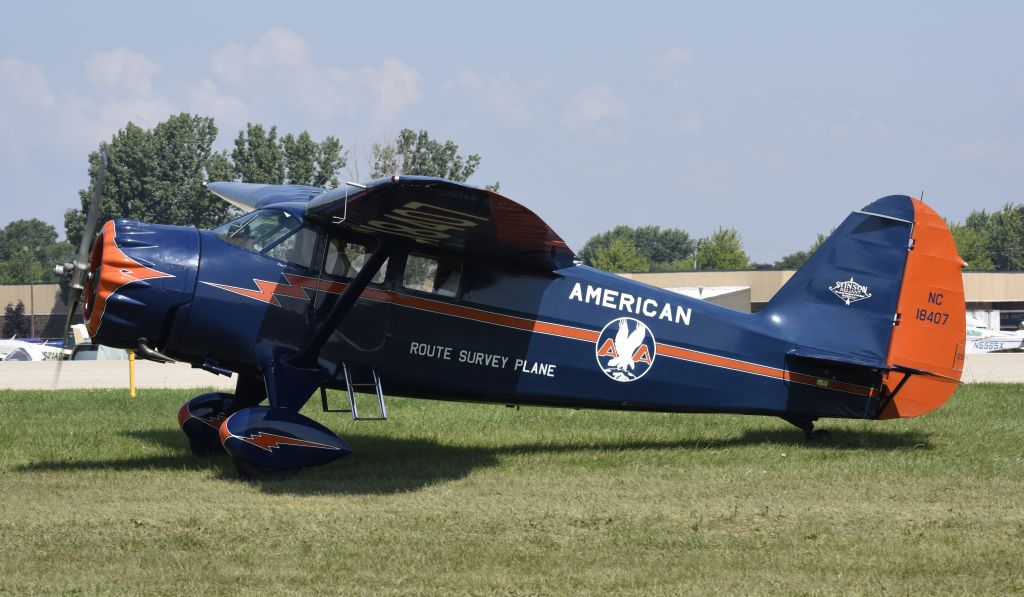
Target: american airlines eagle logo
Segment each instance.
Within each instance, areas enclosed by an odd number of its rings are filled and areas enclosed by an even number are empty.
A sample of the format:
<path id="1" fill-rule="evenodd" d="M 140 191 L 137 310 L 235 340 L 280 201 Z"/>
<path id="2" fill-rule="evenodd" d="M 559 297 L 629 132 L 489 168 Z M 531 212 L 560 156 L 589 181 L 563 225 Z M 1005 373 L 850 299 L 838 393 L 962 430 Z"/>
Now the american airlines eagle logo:
<path id="1" fill-rule="evenodd" d="M 597 361 L 603 372 L 611 379 L 621 382 L 629 382 L 637 380 L 648 372 L 652 366 L 656 355 L 656 341 L 650 329 L 641 321 L 627 317 L 611 320 L 602 330 L 596 344 L 596 355 Z"/>

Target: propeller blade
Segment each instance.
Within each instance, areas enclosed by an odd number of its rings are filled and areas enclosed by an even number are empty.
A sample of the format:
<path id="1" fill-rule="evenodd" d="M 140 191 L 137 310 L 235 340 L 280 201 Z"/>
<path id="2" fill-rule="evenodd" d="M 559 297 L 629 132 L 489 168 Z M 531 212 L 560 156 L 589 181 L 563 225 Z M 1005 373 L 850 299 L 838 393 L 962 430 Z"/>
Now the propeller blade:
<path id="1" fill-rule="evenodd" d="M 79 306 L 87 277 L 92 247 L 95 239 L 106 172 L 108 165 L 108 147 L 106 143 L 100 143 L 100 167 L 98 171 L 78 253 L 75 261 L 71 264 L 58 265 L 54 270 L 58 275 L 70 277 L 70 288 L 68 300 L 69 309 L 63 329 L 63 336 L 66 346 L 73 319 Z M 53 383 L 54 389 L 58 387 L 63 358 L 58 364 Z"/>
<path id="2" fill-rule="evenodd" d="M 69 333 L 73 317 L 78 307 L 81 291 L 78 291 L 78 295 L 73 297 L 75 292 L 73 288 L 69 297 L 69 309 L 65 320 L 63 341 L 64 339 L 64 348 L 67 349 Z M 67 355 L 62 355 L 58 362 L 52 382 L 52 389 L 58 389 L 63 363 Z"/>
<path id="3" fill-rule="evenodd" d="M 108 165 L 108 157 L 107 146 L 104 142 L 100 148 L 101 163 L 93 190 L 92 200 L 89 208 L 76 262 L 72 274 L 71 285 L 72 289 L 78 289 L 79 297 L 87 274 L 92 245 L 95 238 L 106 172 Z"/>

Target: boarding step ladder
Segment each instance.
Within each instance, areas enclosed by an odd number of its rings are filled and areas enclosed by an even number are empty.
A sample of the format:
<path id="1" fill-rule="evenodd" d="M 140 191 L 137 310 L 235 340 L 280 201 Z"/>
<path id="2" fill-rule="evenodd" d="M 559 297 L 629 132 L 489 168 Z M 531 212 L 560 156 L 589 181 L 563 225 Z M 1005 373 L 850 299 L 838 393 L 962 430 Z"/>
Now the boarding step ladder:
<path id="1" fill-rule="evenodd" d="M 374 368 L 355 371 L 346 363 L 342 363 L 343 378 L 345 383 L 349 401 L 349 409 L 330 409 L 328 401 L 326 387 L 321 386 L 320 390 L 323 412 L 350 412 L 354 421 L 387 421 L 387 412 L 380 377 Z M 376 417 L 370 417 L 360 416 L 356 396 L 357 391 L 376 394 L 380 415 Z M 365 377 L 368 371 L 369 378 Z"/>

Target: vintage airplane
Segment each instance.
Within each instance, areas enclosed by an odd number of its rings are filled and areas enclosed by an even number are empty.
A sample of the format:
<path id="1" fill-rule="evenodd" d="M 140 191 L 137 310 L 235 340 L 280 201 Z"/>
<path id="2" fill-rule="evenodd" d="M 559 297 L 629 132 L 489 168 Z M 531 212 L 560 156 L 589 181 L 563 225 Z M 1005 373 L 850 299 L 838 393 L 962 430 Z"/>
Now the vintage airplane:
<path id="1" fill-rule="evenodd" d="M 434 178 L 396 176 L 360 185 L 349 183 L 331 191 L 307 186 L 210 183 L 210 191 L 250 213 L 211 231 L 114 219 L 104 224 L 90 251 L 93 235 L 87 227 L 79 262 L 59 267 L 84 297 L 84 315 L 95 342 L 135 350 L 142 358 L 186 361 L 213 372 L 238 373 L 236 392 L 200 394 L 181 407 L 178 419 L 194 453 L 228 452 L 243 476 L 263 477 L 330 462 L 351 452 L 342 438 L 298 412 L 314 393 L 329 388 L 348 390 L 354 419 L 359 418 L 353 391 L 362 387 L 376 394 L 385 418 L 383 395 L 527 405 L 694 413 L 718 412 L 778 416 L 812 435 L 814 422 L 821 417 L 884 419 L 921 415 L 942 405 L 956 389 L 964 363 L 965 311 L 960 258 L 944 221 L 922 202 L 907 196 L 888 196 L 853 213 L 759 313 L 741 313 L 581 265 L 564 241 L 530 209 L 496 193 Z"/>

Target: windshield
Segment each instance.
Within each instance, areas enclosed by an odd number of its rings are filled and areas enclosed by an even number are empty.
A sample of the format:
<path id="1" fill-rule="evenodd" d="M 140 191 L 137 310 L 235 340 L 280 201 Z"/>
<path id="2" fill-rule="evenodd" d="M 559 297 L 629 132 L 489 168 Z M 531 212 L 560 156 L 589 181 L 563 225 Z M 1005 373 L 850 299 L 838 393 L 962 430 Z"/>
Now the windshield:
<path id="1" fill-rule="evenodd" d="M 214 229 L 213 232 L 225 241 L 259 253 L 267 247 L 272 245 L 300 226 L 299 222 L 287 213 L 279 210 L 261 210 L 243 216 L 233 221 Z"/>

